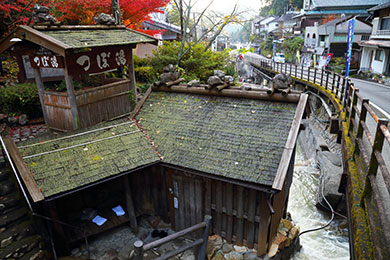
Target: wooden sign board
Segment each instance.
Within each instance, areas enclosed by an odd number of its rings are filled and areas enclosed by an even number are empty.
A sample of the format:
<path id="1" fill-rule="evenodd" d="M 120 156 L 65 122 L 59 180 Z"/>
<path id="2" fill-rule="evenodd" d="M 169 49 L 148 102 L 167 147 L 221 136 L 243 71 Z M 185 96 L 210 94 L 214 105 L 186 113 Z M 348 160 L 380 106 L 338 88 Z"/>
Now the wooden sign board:
<path id="1" fill-rule="evenodd" d="M 60 68 L 64 68 L 63 58 L 61 56 L 51 55 L 32 55 L 34 56 L 30 56 L 30 62 L 32 67 L 35 68 L 51 68 L 55 69 Z"/>
<path id="2" fill-rule="evenodd" d="M 30 61 L 30 57 L 27 55 L 23 55 L 21 60 L 22 64 L 18 66 L 20 66 L 21 69 L 21 65 L 24 67 L 25 79 L 30 80 L 34 80 L 35 77 L 33 69 L 32 64 Z M 43 77 L 44 79 L 51 78 L 60 78 L 64 76 L 64 69 L 60 68 L 55 68 L 57 69 L 51 68 L 41 68 L 42 79 Z"/>
<path id="3" fill-rule="evenodd" d="M 76 53 L 66 56 L 66 63 L 69 75 L 84 74 L 89 74 L 98 73 L 111 70 L 122 66 L 127 64 L 131 62 L 131 54 L 132 48 L 128 46 L 111 46 L 107 47 L 103 47 L 93 48 L 89 51 Z"/>

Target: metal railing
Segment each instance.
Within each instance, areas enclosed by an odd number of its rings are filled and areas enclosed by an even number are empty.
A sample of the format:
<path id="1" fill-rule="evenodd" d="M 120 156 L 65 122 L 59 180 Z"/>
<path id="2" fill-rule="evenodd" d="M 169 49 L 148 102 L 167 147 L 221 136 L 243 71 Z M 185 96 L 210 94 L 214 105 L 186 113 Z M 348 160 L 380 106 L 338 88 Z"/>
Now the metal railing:
<path id="1" fill-rule="evenodd" d="M 199 246 L 197 260 L 206 260 L 206 250 L 212 217 L 208 215 L 206 215 L 203 222 L 187 228 L 178 232 L 172 234 L 168 236 L 144 245 L 141 240 L 134 242 L 135 254 L 136 252 L 135 260 L 143 260 L 144 252 L 162 245 L 201 229 L 205 229 L 203 231 L 202 237 L 192 242 L 177 249 L 171 251 L 155 259 L 156 260 L 163 260 L 168 259 L 174 256 L 192 248 Z"/>
<path id="2" fill-rule="evenodd" d="M 374 248 L 375 254 L 378 259 L 390 254 L 390 222 L 388 216 L 390 213 L 386 212 L 386 203 L 389 198 L 385 198 L 386 194 L 390 193 L 390 179 L 389 168 L 390 164 L 389 157 L 384 157 L 383 148 L 386 142 L 390 147 L 390 132 L 388 126 L 389 119 L 380 119 L 368 100 L 364 98 L 359 94 L 359 89 L 355 87 L 351 80 L 337 73 L 321 69 L 299 66 L 293 64 L 281 63 L 276 63 L 270 60 L 262 58 L 256 55 L 248 54 L 245 58 L 253 65 L 277 73 L 282 73 L 289 74 L 296 80 L 317 87 L 316 84 L 331 92 L 334 99 L 338 99 L 339 103 L 344 105 L 338 109 L 345 111 L 345 124 L 347 128 L 348 136 L 352 141 L 352 147 L 353 151 L 352 158 L 343 158 L 346 160 L 353 160 L 358 164 L 362 164 L 362 167 L 358 167 L 361 188 L 360 192 L 361 196 L 360 206 L 366 213 L 371 232 L 371 237 L 374 242 Z M 374 122 L 375 131 L 371 131 L 368 122 Z M 377 241 L 382 241 L 383 245 L 387 245 L 387 249 L 383 250 Z M 378 223 L 380 227 L 378 232 Z"/>

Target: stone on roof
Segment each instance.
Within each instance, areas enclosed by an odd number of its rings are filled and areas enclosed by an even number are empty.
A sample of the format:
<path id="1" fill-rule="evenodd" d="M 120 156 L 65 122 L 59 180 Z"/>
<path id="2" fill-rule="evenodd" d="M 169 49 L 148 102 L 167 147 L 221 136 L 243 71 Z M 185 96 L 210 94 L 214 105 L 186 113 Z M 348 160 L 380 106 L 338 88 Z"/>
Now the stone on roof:
<path id="1" fill-rule="evenodd" d="M 155 42 L 156 40 L 151 37 L 138 32 L 134 31 L 124 28 L 117 28 L 115 29 L 81 29 L 49 30 L 45 30 L 41 32 L 58 40 L 74 48 L 94 47 L 116 45 L 122 45 L 142 43 Z"/>
<path id="2" fill-rule="evenodd" d="M 159 161 L 159 158 L 142 132 L 130 120 L 129 122 L 118 126 L 64 139 L 60 139 L 75 134 L 75 132 L 62 136 L 49 136 L 23 143 L 19 150 L 45 198 L 89 184 L 136 168 L 145 165 Z M 100 124 L 91 128 L 87 129 L 87 131 L 121 123 L 123 121 L 115 121 L 110 123 Z M 27 145 L 33 145 L 25 147 Z"/>
<path id="3" fill-rule="evenodd" d="M 296 110 L 297 104 L 227 97 L 220 97 L 178 93 L 152 92 L 138 115 L 137 119 L 153 141 L 157 145 L 157 149 L 163 158 L 163 162 L 211 174 L 268 186 L 272 186 L 286 142 Z"/>

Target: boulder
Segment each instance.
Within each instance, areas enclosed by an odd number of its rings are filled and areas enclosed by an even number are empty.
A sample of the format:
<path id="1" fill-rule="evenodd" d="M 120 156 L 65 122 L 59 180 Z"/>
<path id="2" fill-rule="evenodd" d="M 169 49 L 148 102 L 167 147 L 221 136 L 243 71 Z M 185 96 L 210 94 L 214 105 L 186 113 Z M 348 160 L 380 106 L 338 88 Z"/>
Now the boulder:
<path id="1" fill-rule="evenodd" d="M 160 76 L 160 84 L 163 84 L 168 82 L 177 80 L 179 78 L 180 74 L 180 72 L 165 72 L 167 73 L 162 73 Z"/>
<path id="2" fill-rule="evenodd" d="M 215 76 L 211 76 L 207 81 L 207 85 L 208 84 L 211 86 L 215 86 L 222 85 L 224 83 L 219 77 Z"/>
<path id="3" fill-rule="evenodd" d="M 28 122 L 28 116 L 26 114 L 22 114 L 21 116 L 20 114 L 18 121 L 21 126 L 22 124 L 22 126 L 27 124 Z"/>
<path id="4" fill-rule="evenodd" d="M 240 253 L 233 251 L 229 253 L 224 255 L 224 258 L 227 260 L 243 260 L 243 255 Z"/>
<path id="5" fill-rule="evenodd" d="M 113 25 L 115 24 L 115 20 L 111 15 L 104 13 L 100 13 L 98 16 L 93 18 L 93 21 L 97 23 L 97 24 L 106 25 Z"/>
<path id="6" fill-rule="evenodd" d="M 234 77 L 229 75 L 228 75 L 224 77 L 224 81 L 230 83 L 228 84 L 233 84 L 234 82 Z"/>
<path id="7" fill-rule="evenodd" d="M 233 247 L 232 244 L 224 243 L 222 247 L 222 250 L 224 254 L 226 254 L 232 251 L 233 251 Z"/>
<path id="8" fill-rule="evenodd" d="M 271 259 L 273 257 L 277 254 L 279 246 L 277 244 L 273 243 L 270 248 L 267 254 Z"/>
<path id="9" fill-rule="evenodd" d="M 225 76 L 225 73 L 223 71 L 219 70 L 214 70 L 214 76 L 216 76 L 223 80 Z"/>
<path id="10" fill-rule="evenodd" d="M 200 81 L 198 80 L 191 80 L 188 84 L 187 83 L 188 87 L 199 87 L 200 85 Z"/>
<path id="11" fill-rule="evenodd" d="M 217 252 L 212 258 L 211 260 L 226 260 L 222 252 Z"/>
<path id="12" fill-rule="evenodd" d="M 211 259 L 215 252 L 219 250 L 222 246 L 223 242 L 222 237 L 221 237 L 218 235 L 213 235 L 208 237 L 208 242 L 206 250 L 206 254 L 209 260 L 210 259 Z"/>
<path id="13" fill-rule="evenodd" d="M 233 246 L 235 251 L 241 253 L 247 252 L 248 250 L 248 248 L 244 246 L 239 246 L 235 245 Z"/>
<path id="14" fill-rule="evenodd" d="M 175 66 L 171 64 L 168 65 L 163 67 L 163 72 L 167 73 L 168 72 L 174 72 L 175 70 Z"/>

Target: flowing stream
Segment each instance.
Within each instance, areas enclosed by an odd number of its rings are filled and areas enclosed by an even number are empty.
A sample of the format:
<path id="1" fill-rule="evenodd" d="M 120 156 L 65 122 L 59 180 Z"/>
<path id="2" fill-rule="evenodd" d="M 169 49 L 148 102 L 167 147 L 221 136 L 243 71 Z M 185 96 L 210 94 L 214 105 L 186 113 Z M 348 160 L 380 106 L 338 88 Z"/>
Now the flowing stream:
<path id="1" fill-rule="evenodd" d="M 331 219 L 331 214 L 326 212 L 319 211 L 315 206 L 318 187 L 318 182 L 320 174 L 319 169 L 315 167 L 315 162 L 311 160 L 306 160 L 301 148 L 297 145 L 293 182 L 290 191 L 288 210 L 291 214 L 293 221 L 299 226 L 301 232 L 310 229 L 325 225 Z M 300 259 L 309 260 L 317 259 L 321 260 L 332 259 L 350 259 L 349 251 L 348 228 L 340 228 L 340 222 L 347 222 L 340 217 L 335 219 L 331 225 L 324 229 L 317 231 L 306 233 L 301 236 L 300 240 L 302 247 L 300 251 L 296 253 L 293 259 Z"/>

